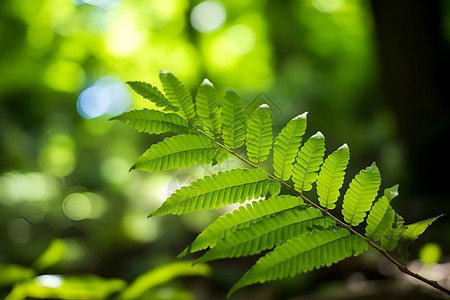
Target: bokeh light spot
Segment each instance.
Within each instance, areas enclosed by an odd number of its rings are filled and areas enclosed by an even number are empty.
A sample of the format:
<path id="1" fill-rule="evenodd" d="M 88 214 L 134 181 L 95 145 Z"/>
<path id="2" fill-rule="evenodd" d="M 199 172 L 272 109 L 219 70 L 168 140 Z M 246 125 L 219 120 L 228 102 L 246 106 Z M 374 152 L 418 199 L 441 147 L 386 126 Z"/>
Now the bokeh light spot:
<path id="1" fill-rule="evenodd" d="M 88 197 L 81 193 L 72 193 L 67 196 L 64 200 L 62 205 L 62 209 L 65 216 L 70 219 L 76 221 L 80 221 L 88 218 L 92 210 L 92 206 L 90 201 Z"/>
<path id="2" fill-rule="evenodd" d="M 245 54 L 251 51 L 255 47 L 256 37 L 255 32 L 249 27 L 245 25 L 237 25 L 228 29 L 226 33 L 225 38 L 229 46 L 228 51 L 232 54 L 237 56 Z"/>
<path id="3" fill-rule="evenodd" d="M 312 0 L 312 4 L 315 8 L 321 12 L 326 13 L 330 13 L 335 12 L 339 10 L 343 7 L 345 1 L 341 0 Z"/>
<path id="4" fill-rule="evenodd" d="M 101 169 L 100 169 L 102 177 L 107 181 L 113 184 L 119 184 L 124 183 L 129 180 L 129 175 L 127 172 L 129 169 L 129 163 L 127 160 L 117 157 L 111 157 L 102 162 Z"/>
<path id="5" fill-rule="evenodd" d="M 425 264 L 433 264 L 439 262 L 440 259 L 442 255 L 442 251 L 439 245 L 435 243 L 427 243 L 420 249 L 419 254 L 419 259 Z"/>
<path id="6" fill-rule="evenodd" d="M 116 19 L 111 23 L 111 27 L 108 31 L 109 34 L 106 37 L 106 44 L 109 51 L 112 54 L 119 57 L 125 57 L 134 54 L 137 49 L 143 44 L 145 40 L 144 35 L 137 27 L 136 20 L 136 16 L 130 12 Z"/>
<path id="7" fill-rule="evenodd" d="M 78 98 L 77 103 L 77 108 L 78 112 L 83 118 L 90 119 L 106 115 L 114 116 L 123 113 L 130 107 L 131 101 L 131 97 L 125 86 L 120 80 L 113 76 L 106 76 L 97 81 L 95 85 L 88 88 L 83 91 Z"/>
<path id="8" fill-rule="evenodd" d="M 221 28 L 225 22 L 226 18 L 226 12 L 224 6 L 220 2 L 210 1 L 204 1 L 199 4 L 193 8 L 190 17 L 190 21 L 193 28 L 199 32 L 203 33 L 207 33 L 215 31 Z"/>
<path id="9" fill-rule="evenodd" d="M 79 64 L 72 62 L 68 60 L 57 60 L 51 63 L 50 63 L 45 71 L 43 79 L 46 85 L 53 89 L 58 91 L 69 92 L 74 92 L 78 91 L 80 87 L 84 84 L 85 78 L 84 71 Z"/>
<path id="10" fill-rule="evenodd" d="M 72 173 L 75 167 L 76 163 L 76 156 L 74 150 L 74 143 L 73 139 L 69 136 L 64 134 L 54 134 L 49 140 L 48 144 L 41 149 L 39 155 L 38 161 L 41 169 L 54 175 L 58 177 L 63 177 L 68 175 Z"/>
<path id="11" fill-rule="evenodd" d="M 12 202 L 31 201 L 45 201 L 57 195 L 59 186 L 55 178 L 47 174 L 34 172 L 27 173 L 13 172 L 5 172 L 0 178 L 0 189 L 1 193 L 0 202 L 4 201 L 6 205 Z"/>
<path id="12" fill-rule="evenodd" d="M 35 278 L 35 281 L 38 286 L 41 286 L 49 288 L 58 288 L 62 286 L 63 281 L 60 275 L 42 275 Z"/>

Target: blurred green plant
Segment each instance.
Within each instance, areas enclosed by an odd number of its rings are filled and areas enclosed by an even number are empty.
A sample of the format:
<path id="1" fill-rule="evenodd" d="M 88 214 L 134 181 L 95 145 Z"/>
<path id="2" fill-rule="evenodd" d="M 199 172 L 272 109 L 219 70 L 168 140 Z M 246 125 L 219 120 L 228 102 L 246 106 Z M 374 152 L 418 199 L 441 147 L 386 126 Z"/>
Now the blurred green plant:
<path id="1" fill-rule="evenodd" d="M 157 287 L 163 285 L 180 276 L 210 276 L 212 270 L 207 264 L 199 264 L 192 267 L 192 261 L 174 262 L 157 267 L 141 274 L 129 284 L 124 280 L 116 278 L 103 278 L 92 274 L 80 275 L 62 275 L 41 273 L 46 269 L 60 262 L 66 250 L 66 243 L 60 239 L 54 239 L 46 250 L 39 256 L 31 268 L 10 264 L 0 264 L 0 288 L 12 286 L 10 293 L 5 296 L 4 300 L 22 300 L 31 297 L 37 299 L 84 299 L 88 300 L 115 299 L 147 299 L 147 293 L 155 293 Z M 189 294 L 180 299 L 191 299 L 192 295 Z"/>
<path id="2" fill-rule="evenodd" d="M 272 150 L 273 136 L 271 110 L 267 104 L 260 105 L 246 119 L 240 98 L 234 90 L 229 88 L 221 100 L 212 82 L 205 79 L 198 89 L 194 102 L 190 92 L 170 71 L 160 71 L 160 78 L 165 95 L 151 84 L 139 82 L 129 83 L 136 92 L 153 102 L 163 110 L 133 110 L 113 118 L 127 124 L 138 131 L 153 134 L 169 132 L 176 134 L 152 145 L 134 164 L 130 169 L 151 172 L 181 168 L 202 164 L 220 164 L 230 156 L 239 159 L 251 169 L 237 168 L 204 177 L 174 192 L 150 217 L 169 214 L 177 215 L 255 200 L 213 221 L 179 256 L 185 255 L 209 248 L 194 264 L 216 259 L 246 256 L 268 251 L 242 277 L 229 291 L 228 296 L 248 285 L 289 277 L 336 263 L 346 258 L 359 255 L 371 247 L 378 251 L 401 271 L 449 295 L 450 291 L 438 283 L 408 269 L 407 264 L 409 256 L 408 246 L 420 236 L 438 217 L 406 225 L 404 219 L 392 208 L 390 201 L 398 195 L 398 185 L 385 189 L 384 194 L 375 202 L 381 182 L 381 175 L 375 163 L 359 172 L 350 183 L 343 197 L 341 210 L 342 216 L 337 216 L 331 212 L 336 206 L 350 157 L 349 147 L 345 144 L 325 158 L 325 138 L 321 132 L 312 135 L 302 146 L 301 142 L 306 129 L 307 113 L 294 117 L 276 137 L 273 147 L 273 175 L 261 168 Z M 390 255 L 394 249 L 401 255 L 401 262 Z M 360 233 L 357 227 L 366 221 L 365 233 Z M 312 190 L 314 183 L 318 193 L 304 194 Z M 283 187 L 288 195 L 279 195 Z M 246 151 L 240 149 L 245 145 Z M 314 202 L 311 197 L 319 199 Z"/>

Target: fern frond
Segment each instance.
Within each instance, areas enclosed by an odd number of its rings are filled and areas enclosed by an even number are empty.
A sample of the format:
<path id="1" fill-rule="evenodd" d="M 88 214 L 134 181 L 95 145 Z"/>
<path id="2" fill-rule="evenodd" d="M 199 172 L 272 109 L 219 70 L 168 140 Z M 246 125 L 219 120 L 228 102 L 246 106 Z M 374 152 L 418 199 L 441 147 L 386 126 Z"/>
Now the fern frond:
<path id="1" fill-rule="evenodd" d="M 197 91 L 196 98 L 196 108 L 197 114 L 203 126 L 204 131 L 209 135 L 216 138 L 220 138 L 221 132 L 220 107 L 218 101 L 217 91 L 212 83 L 206 79 L 205 79 L 200 86 Z"/>
<path id="2" fill-rule="evenodd" d="M 405 228 L 399 227 L 397 228 L 389 228 L 389 230 L 383 233 L 380 239 L 380 241 L 382 248 L 389 251 L 393 251 L 397 246 L 401 235 L 404 229 Z"/>
<path id="3" fill-rule="evenodd" d="M 178 257 L 182 257 L 190 253 L 193 253 L 207 248 L 208 247 L 213 248 L 219 240 L 238 229 L 250 226 L 257 219 L 286 210 L 296 207 L 304 203 L 302 198 L 288 195 L 271 196 L 270 198 L 250 203 L 245 206 L 241 206 L 237 209 L 218 218 L 202 231 L 196 238 Z"/>
<path id="4" fill-rule="evenodd" d="M 347 166 L 350 158 L 350 153 L 347 144 L 344 144 L 326 158 L 322 166 L 316 183 L 319 202 L 321 206 L 327 209 L 334 209 L 336 205 L 335 204 L 340 194 L 339 191 L 343 184 L 345 172 Z"/>
<path id="5" fill-rule="evenodd" d="M 229 291 L 228 296 L 232 294 L 237 290 L 247 285 L 295 276 L 297 274 L 310 271 L 325 266 L 329 266 L 348 257 L 358 255 L 367 250 L 368 246 L 367 242 L 363 239 L 351 234 L 347 229 L 341 228 L 331 228 L 333 229 L 317 230 L 305 235 L 290 240 L 285 243 L 278 246 L 271 252 L 259 259 Z"/>
<path id="6" fill-rule="evenodd" d="M 394 222 L 395 217 L 395 213 L 394 209 L 390 206 L 390 201 L 398 195 L 398 184 L 390 188 L 384 190 L 384 194 L 373 206 L 367 218 L 367 225 L 365 230 L 366 236 L 370 238 L 374 241 L 378 241 L 382 238 L 380 237 L 391 228 Z"/>
<path id="7" fill-rule="evenodd" d="M 139 132 L 145 132 L 151 134 L 157 134 L 169 132 L 180 133 L 185 133 L 194 132 L 194 130 L 190 128 L 188 123 L 184 119 L 177 115 L 172 113 L 164 113 L 160 111 L 145 109 L 140 110 L 132 110 L 110 119 L 111 120 L 117 120 L 128 125 Z"/>
<path id="8" fill-rule="evenodd" d="M 296 161 L 293 168 L 293 180 L 295 189 L 300 192 L 312 190 L 312 185 L 316 180 L 318 176 L 317 172 L 323 162 L 323 158 L 325 150 L 325 138 L 322 133 L 318 132 L 309 138 L 301 148 L 297 156 Z"/>
<path id="9" fill-rule="evenodd" d="M 272 131 L 272 120 L 270 108 L 267 104 L 263 104 L 256 109 L 252 114 L 247 124 L 247 139 L 246 143 L 249 160 L 258 164 L 266 160 L 269 154 L 270 150 L 272 146 L 272 138 L 273 140 Z"/>
<path id="10" fill-rule="evenodd" d="M 243 106 L 240 98 L 238 94 L 232 89 L 228 88 L 226 92 L 223 100 L 222 113 L 222 138 L 226 147 L 233 149 L 236 149 L 242 146 L 244 143 L 246 132 L 246 117 L 243 111 Z"/>
<path id="11" fill-rule="evenodd" d="M 168 214 L 182 214 L 191 212 L 202 209 L 207 209 L 216 208 L 235 203 L 242 203 L 246 200 L 262 197 L 269 193 L 273 195 L 280 193 L 280 184 L 278 181 L 270 180 L 267 173 L 259 169 L 233 169 L 228 171 L 218 173 L 211 176 L 207 176 L 179 189 L 174 193 L 154 212 L 149 216 L 154 216 Z"/>
<path id="12" fill-rule="evenodd" d="M 443 215 L 441 215 L 436 217 L 421 221 L 411 224 L 404 226 L 404 230 L 402 230 L 398 242 L 397 249 L 402 258 L 402 259 L 405 264 L 408 262 L 409 254 L 408 250 L 408 246 L 414 241 L 435 221 Z"/>
<path id="13" fill-rule="evenodd" d="M 167 138 L 160 142 L 152 145 L 144 154 L 140 156 L 130 170 L 141 170 L 149 172 L 157 171 L 170 170 L 176 168 L 184 168 L 200 164 L 208 164 L 212 162 L 221 162 L 227 158 L 228 152 L 216 145 L 216 143 L 206 136 L 193 134 L 183 134 Z"/>
<path id="14" fill-rule="evenodd" d="M 238 257 L 256 254 L 264 250 L 269 249 L 286 241 L 312 231 L 317 228 L 322 229 L 336 226 L 336 223 L 332 218 L 324 217 L 321 211 L 308 205 L 303 205 L 298 207 L 276 213 L 269 216 L 258 219 L 248 227 L 238 229 L 217 242 L 215 246 L 194 262 L 199 263 L 221 258 L 225 258 Z"/>
<path id="15" fill-rule="evenodd" d="M 189 90 L 170 72 L 166 71 L 160 71 L 160 79 L 167 97 L 168 101 L 174 106 L 178 108 L 178 113 L 189 122 L 191 122 L 195 125 L 198 125 L 196 118 L 193 100 Z"/>
<path id="16" fill-rule="evenodd" d="M 306 120 L 307 112 L 292 119 L 281 131 L 276 138 L 273 149 L 273 166 L 275 175 L 285 181 L 289 180 L 292 174 L 292 170 L 294 161 L 301 144 L 301 141 L 306 129 Z"/>
<path id="17" fill-rule="evenodd" d="M 381 178 L 380 173 L 375 163 L 372 164 L 372 165 L 361 171 L 354 178 L 351 182 L 344 196 L 342 208 L 342 212 L 345 221 L 353 226 L 356 226 L 364 220 L 367 211 L 369 211 L 376 196 L 381 182 Z"/>
<path id="18" fill-rule="evenodd" d="M 136 81 L 131 81 L 126 83 L 138 94 L 154 103 L 158 107 L 162 107 L 166 111 L 173 111 L 175 112 L 179 110 L 177 107 L 173 106 L 165 96 L 155 87 L 148 83 Z"/>

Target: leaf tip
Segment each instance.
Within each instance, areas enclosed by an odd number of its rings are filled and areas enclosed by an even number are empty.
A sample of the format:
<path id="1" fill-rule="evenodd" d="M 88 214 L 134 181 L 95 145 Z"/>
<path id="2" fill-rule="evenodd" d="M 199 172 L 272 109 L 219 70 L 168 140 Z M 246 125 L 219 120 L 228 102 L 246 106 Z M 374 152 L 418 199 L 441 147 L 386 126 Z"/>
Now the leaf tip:
<path id="1" fill-rule="evenodd" d="M 210 81 L 206 78 L 202 81 L 201 85 L 205 85 L 213 87 L 214 85 L 210 82 L 212 81 Z"/>
<path id="2" fill-rule="evenodd" d="M 339 149 L 338 147 L 338 151 L 340 149 L 346 150 L 349 150 L 349 147 L 347 143 L 344 143 Z"/>
<path id="3" fill-rule="evenodd" d="M 293 120 L 300 119 L 306 119 L 307 117 L 308 112 L 304 112 L 304 113 L 299 115 L 292 119 L 295 119 Z"/>
<path id="4" fill-rule="evenodd" d="M 160 75 L 166 75 L 171 74 L 171 72 L 167 70 L 160 69 L 160 72 L 159 70 Z"/>
<path id="5" fill-rule="evenodd" d="M 319 131 L 310 138 L 313 138 L 323 139 L 325 138 L 323 134 Z"/>

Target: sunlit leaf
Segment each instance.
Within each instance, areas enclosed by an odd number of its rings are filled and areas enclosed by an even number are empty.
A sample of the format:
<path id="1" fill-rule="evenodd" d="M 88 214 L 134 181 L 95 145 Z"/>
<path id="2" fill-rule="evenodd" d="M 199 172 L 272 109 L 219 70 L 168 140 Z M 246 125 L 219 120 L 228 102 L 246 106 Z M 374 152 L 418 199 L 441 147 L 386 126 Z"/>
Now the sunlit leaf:
<path id="1" fill-rule="evenodd" d="M 325 150 L 325 138 L 321 132 L 317 132 L 317 133 L 309 138 L 301 148 L 297 156 L 296 161 L 293 168 L 293 178 L 294 186 L 296 190 L 301 192 L 308 191 L 312 189 L 312 185 L 317 179 L 320 166 L 323 162 L 323 158 Z"/>
<path id="2" fill-rule="evenodd" d="M 11 285 L 15 283 L 16 282 L 22 281 L 30 278 L 34 276 L 35 272 L 32 269 L 18 265 L 12 264 L 6 264 L 0 263 L 0 287 Z"/>
<path id="3" fill-rule="evenodd" d="M 209 135 L 216 138 L 219 138 L 221 134 L 221 121 L 220 116 L 221 112 L 221 108 L 219 105 L 217 92 L 213 84 L 206 79 L 205 79 L 200 86 L 197 91 L 196 100 L 196 110 L 199 118 L 202 123 L 204 131 Z"/>
<path id="4" fill-rule="evenodd" d="M 32 266 L 34 270 L 39 271 L 43 270 L 52 266 L 58 263 L 63 257 L 66 251 L 66 244 L 63 240 L 59 239 L 54 239 L 50 244 L 45 251 L 35 262 Z"/>
<path id="5" fill-rule="evenodd" d="M 356 226 L 364 220 L 367 211 L 369 211 L 376 196 L 381 182 L 381 177 L 378 168 L 374 162 L 372 165 L 361 171 L 354 177 L 349 186 L 344 197 L 342 208 L 342 213 L 346 222 L 354 226 Z"/>
<path id="6" fill-rule="evenodd" d="M 184 276 L 211 276 L 212 270 L 207 264 L 200 264 L 192 265 L 192 261 L 182 261 L 180 262 L 176 262 L 160 266 L 142 274 L 138 277 L 119 295 L 119 299 L 136 299 L 142 295 L 145 292 L 154 287 L 168 282 L 177 277 Z"/>
<path id="7" fill-rule="evenodd" d="M 273 140 L 272 131 L 272 121 L 270 108 L 265 103 L 256 109 L 250 117 L 247 124 L 247 135 L 246 139 L 247 143 L 247 153 L 250 161 L 254 162 L 258 164 L 266 160 L 270 152 L 272 145 L 272 138 Z"/>
<path id="8" fill-rule="evenodd" d="M 306 129 L 306 120 L 307 112 L 292 119 L 281 131 L 276 138 L 273 149 L 273 161 L 274 175 L 286 181 L 291 177 L 292 173 L 293 164 L 300 146 L 301 141 Z"/>

